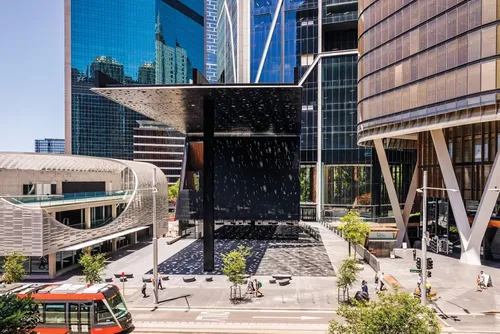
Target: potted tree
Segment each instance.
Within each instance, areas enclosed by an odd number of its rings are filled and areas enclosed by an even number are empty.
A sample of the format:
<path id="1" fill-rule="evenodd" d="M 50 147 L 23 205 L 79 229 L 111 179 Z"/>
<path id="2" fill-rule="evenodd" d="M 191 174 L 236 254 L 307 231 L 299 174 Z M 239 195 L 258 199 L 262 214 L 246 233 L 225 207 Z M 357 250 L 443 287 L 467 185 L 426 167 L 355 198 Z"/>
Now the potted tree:
<path id="1" fill-rule="evenodd" d="M 222 272 L 228 279 L 232 284 L 230 288 L 230 301 L 235 302 L 241 298 L 241 289 L 240 285 L 244 282 L 246 275 L 246 258 L 251 254 L 251 248 L 244 246 L 240 245 L 238 248 L 226 254 L 222 254 L 223 265 Z"/>

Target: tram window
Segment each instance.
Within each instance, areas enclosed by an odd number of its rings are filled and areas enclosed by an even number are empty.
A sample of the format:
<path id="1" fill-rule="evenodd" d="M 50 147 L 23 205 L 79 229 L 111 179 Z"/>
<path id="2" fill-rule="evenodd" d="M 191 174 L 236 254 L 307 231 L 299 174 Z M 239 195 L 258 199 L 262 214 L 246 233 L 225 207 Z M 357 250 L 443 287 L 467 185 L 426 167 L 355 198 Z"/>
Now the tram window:
<path id="1" fill-rule="evenodd" d="M 81 319 L 81 323 L 84 324 L 89 324 L 90 322 L 90 315 L 91 303 L 84 303 L 86 304 L 81 304 L 80 308 L 81 314 L 80 312 Z"/>
<path id="2" fill-rule="evenodd" d="M 102 301 L 94 301 L 95 317 L 95 323 L 107 323 L 114 322 L 113 316 L 112 315 L 109 310 Z"/>
<path id="3" fill-rule="evenodd" d="M 45 305 L 44 303 L 45 318 L 45 322 L 48 324 L 62 324 L 66 323 L 66 304 L 64 303 L 46 303 Z"/>
<path id="4" fill-rule="evenodd" d="M 42 304 L 37 304 L 37 307 L 39 312 L 38 323 L 44 323 L 44 308 Z"/>

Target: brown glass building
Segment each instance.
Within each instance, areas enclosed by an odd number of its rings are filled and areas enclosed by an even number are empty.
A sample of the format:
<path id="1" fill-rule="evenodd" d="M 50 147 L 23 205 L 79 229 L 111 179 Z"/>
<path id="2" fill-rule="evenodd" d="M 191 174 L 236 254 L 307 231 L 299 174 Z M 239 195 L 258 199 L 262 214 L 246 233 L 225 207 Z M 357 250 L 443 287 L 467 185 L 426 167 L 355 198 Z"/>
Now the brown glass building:
<path id="1" fill-rule="evenodd" d="M 422 171 L 428 171 L 428 187 L 454 189 L 430 191 L 430 221 L 436 225 L 428 227 L 432 235 L 450 237 L 456 229 L 449 229 L 448 222 L 457 227 L 462 261 L 476 264 L 480 262 L 481 244 L 485 257 L 493 257 L 496 241 L 496 225 L 500 226 L 498 193 L 495 189 L 500 186 L 500 167 L 497 163 L 500 140 L 500 126 L 497 101 L 500 90 L 500 0 L 472 0 L 468 1 L 446 0 L 359 0 L 358 145 L 375 146 L 398 227 L 404 231 L 415 199 L 416 188 L 422 186 Z M 386 149 L 394 147 L 415 148 L 418 152 L 417 168 L 405 203 L 400 203 L 394 194 L 393 175 L 387 167 Z"/>

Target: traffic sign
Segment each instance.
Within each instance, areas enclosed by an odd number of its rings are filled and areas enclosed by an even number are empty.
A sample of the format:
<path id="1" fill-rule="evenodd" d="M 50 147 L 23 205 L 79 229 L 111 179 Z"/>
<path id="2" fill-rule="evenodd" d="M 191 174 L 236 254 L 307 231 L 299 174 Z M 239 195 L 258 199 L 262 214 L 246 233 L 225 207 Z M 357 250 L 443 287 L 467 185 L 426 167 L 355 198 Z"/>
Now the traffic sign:
<path id="1" fill-rule="evenodd" d="M 410 272 L 413 273 L 421 273 L 421 270 L 419 269 L 410 269 Z"/>

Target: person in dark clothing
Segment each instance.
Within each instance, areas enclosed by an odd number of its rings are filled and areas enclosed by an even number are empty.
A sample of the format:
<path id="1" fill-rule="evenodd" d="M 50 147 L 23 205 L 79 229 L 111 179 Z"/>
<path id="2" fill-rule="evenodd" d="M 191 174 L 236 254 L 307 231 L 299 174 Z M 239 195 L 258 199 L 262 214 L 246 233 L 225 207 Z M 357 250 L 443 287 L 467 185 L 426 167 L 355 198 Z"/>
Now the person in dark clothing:
<path id="1" fill-rule="evenodd" d="M 362 282 L 362 291 L 366 293 L 367 295 L 368 293 L 368 288 L 367 283 L 364 279 Z"/>
<path id="2" fill-rule="evenodd" d="M 142 288 L 141 291 L 143 295 L 143 298 L 147 298 L 148 297 L 146 293 L 146 282 L 143 282 Z"/>

